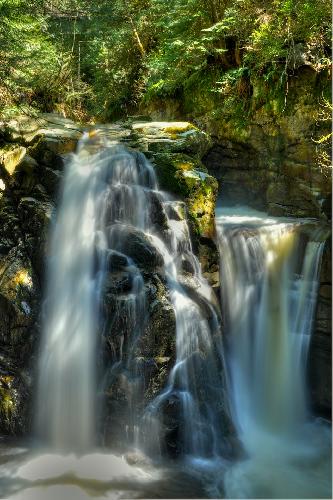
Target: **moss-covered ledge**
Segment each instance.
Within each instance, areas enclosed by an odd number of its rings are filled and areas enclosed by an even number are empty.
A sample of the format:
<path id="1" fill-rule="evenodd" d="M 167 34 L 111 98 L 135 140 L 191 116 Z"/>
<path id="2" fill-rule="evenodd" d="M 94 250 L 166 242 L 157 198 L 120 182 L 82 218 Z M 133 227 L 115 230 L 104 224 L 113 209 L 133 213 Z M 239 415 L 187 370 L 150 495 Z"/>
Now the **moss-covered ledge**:
<path id="1" fill-rule="evenodd" d="M 214 233 L 214 226 L 215 206 L 218 188 L 217 180 L 208 173 L 201 161 L 188 155 L 181 153 L 156 153 L 149 155 L 154 165 L 159 182 L 160 188 L 182 197 L 186 203 L 189 216 L 194 225 L 194 229 L 198 236 L 208 237 L 212 237 Z"/>

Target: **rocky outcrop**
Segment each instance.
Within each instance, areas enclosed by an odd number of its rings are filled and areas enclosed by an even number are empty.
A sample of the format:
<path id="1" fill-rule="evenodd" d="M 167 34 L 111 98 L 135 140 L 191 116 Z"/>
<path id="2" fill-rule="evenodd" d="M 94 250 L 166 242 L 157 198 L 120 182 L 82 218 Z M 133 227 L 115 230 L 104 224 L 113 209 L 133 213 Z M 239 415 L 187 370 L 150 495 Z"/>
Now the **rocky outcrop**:
<path id="1" fill-rule="evenodd" d="M 206 167 L 202 164 L 201 159 L 211 146 L 211 141 L 209 136 L 188 122 L 132 122 L 132 132 L 130 138 L 132 144 L 139 147 L 153 163 L 158 177 L 160 188 L 183 198 L 186 202 L 193 231 L 198 237 L 212 237 L 214 233 L 214 223 L 215 207 L 218 185 L 215 178 L 208 174 Z"/>
<path id="2" fill-rule="evenodd" d="M 175 313 L 168 297 L 168 291 L 165 283 L 161 276 L 155 272 L 144 274 L 144 284 L 140 304 L 131 302 L 131 286 L 125 286 L 118 272 L 116 276 L 114 272 L 106 280 L 103 295 L 103 308 L 105 316 L 102 340 L 102 348 L 104 361 L 103 404 L 102 420 L 103 442 L 123 450 L 127 439 L 129 444 L 133 443 L 138 427 L 142 428 L 142 418 L 145 408 L 160 392 L 166 383 L 175 358 Z"/>

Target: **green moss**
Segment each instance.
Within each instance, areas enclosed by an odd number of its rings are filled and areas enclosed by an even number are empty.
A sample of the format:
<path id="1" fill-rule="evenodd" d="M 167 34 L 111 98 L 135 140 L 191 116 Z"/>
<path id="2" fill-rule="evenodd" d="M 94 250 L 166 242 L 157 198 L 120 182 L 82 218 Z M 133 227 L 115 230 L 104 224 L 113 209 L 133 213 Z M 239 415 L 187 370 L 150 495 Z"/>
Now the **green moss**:
<path id="1" fill-rule="evenodd" d="M 15 402 L 10 386 L 12 381 L 12 377 L 8 376 L 0 376 L 0 416 L 4 423 L 7 428 L 10 428 L 12 424 L 12 419 L 14 415 L 16 410 L 16 406 Z"/>
<path id="2" fill-rule="evenodd" d="M 187 122 L 187 124 L 181 127 L 182 126 L 174 126 L 166 127 L 162 130 L 165 132 L 170 135 L 172 139 L 177 139 L 179 135 L 184 133 L 190 130 L 199 130 L 193 125 Z"/>
<path id="3" fill-rule="evenodd" d="M 172 154 L 160 153 L 154 155 L 153 158 L 158 179 L 161 188 L 182 197 L 187 202 L 189 216 L 193 223 L 194 231 L 200 236 L 212 236 L 214 229 L 214 214 L 218 185 L 215 178 L 207 174 L 206 170 L 200 161 L 183 154 L 174 153 Z"/>

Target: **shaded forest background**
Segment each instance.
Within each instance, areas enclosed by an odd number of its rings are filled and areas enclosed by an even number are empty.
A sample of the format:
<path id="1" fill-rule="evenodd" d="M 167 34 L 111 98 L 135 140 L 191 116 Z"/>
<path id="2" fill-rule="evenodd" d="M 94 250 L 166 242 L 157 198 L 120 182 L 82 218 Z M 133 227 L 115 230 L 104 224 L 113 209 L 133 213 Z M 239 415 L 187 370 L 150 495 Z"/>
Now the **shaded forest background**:
<path id="1" fill-rule="evenodd" d="M 310 66 L 317 74 L 314 90 L 318 103 L 318 114 L 313 121 L 328 123 L 331 115 L 330 96 L 330 57 L 331 21 L 330 2 L 323 0 L 101 0 L 0 0 L 0 105 L 2 117 L 7 118 L 18 112 L 55 111 L 80 121 L 109 121 L 136 113 L 152 103 L 170 99 L 182 102 L 185 114 L 195 107 L 217 119 L 221 113 L 235 122 L 244 120 L 259 106 L 273 107 L 275 113 L 283 113 L 288 103 L 288 92 L 290 81 L 297 73 L 299 67 Z M 330 137 L 325 131 L 320 138 L 321 143 L 327 142 Z"/>

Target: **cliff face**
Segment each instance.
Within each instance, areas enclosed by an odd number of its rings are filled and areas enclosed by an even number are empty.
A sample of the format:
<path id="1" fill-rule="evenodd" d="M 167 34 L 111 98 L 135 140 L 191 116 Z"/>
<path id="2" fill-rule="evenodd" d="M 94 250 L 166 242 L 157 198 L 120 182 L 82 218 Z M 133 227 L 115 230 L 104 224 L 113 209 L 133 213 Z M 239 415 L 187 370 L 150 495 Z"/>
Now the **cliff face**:
<path id="1" fill-rule="evenodd" d="M 309 358 L 309 379 L 312 405 L 316 413 L 326 418 L 331 419 L 332 399 L 332 303 L 332 284 L 331 280 L 332 272 L 332 248 L 330 239 L 325 245 L 322 262 L 317 307 L 315 327 L 314 333 L 311 340 Z"/>
<path id="2" fill-rule="evenodd" d="M 250 87 L 251 97 L 246 97 L 248 105 L 246 111 L 236 108 L 240 103 L 235 102 L 230 110 L 227 102 L 220 101 L 216 94 L 202 91 L 184 96 L 184 100 L 171 100 L 151 102 L 147 112 L 155 119 L 161 116 L 182 116 L 192 120 L 210 135 L 214 144 L 202 160 L 208 169 L 220 182 L 220 190 L 222 198 L 232 204 L 250 205 L 256 208 L 267 210 L 272 215 L 325 218 L 330 218 L 331 184 L 331 169 L 317 163 L 321 146 L 316 141 L 330 133 L 329 114 L 323 122 L 324 108 L 322 93 L 329 80 L 328 76 L 319 74 L 309 67 L 304 66 L 298 69 L 290 80 L 285 94 L 270 97 L 260 81 L 252 81 Z"/>

